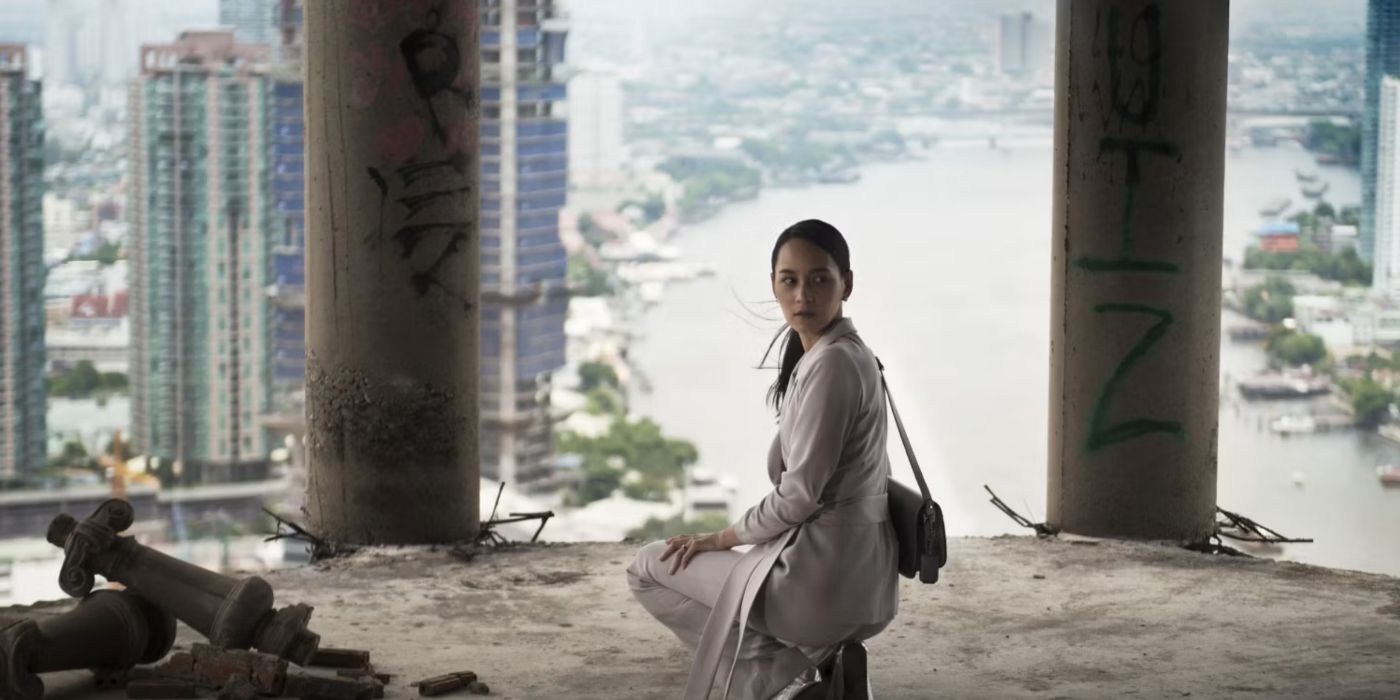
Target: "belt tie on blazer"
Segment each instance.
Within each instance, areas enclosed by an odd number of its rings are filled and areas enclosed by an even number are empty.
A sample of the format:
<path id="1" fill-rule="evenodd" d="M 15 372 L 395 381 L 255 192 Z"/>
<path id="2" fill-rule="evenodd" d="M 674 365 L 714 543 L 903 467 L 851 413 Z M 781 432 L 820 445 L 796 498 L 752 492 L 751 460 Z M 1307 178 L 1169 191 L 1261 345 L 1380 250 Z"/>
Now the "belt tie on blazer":
<path id="1" fill-rule="evenodd" d="M 887 493 L 839 500 L 824 505 L 812 516 L 769 541 L 756 545 L 742 556 L 725 580 L 702 634 L 692 663 L 683 697 L 687 700 L 707 700 L 718 673 L 720 659 L 729 630 L 737 619 L 739 627 L 734 654 L 724 688 L 724 696 L 727 700 L 739 654 L 747 628 L 747 622 L 754 600 L 779 556 L 803 526 L 828 526 L 878 524 L 889 520 Z M 794 676 L 803 669 L 793 669 Z"/>

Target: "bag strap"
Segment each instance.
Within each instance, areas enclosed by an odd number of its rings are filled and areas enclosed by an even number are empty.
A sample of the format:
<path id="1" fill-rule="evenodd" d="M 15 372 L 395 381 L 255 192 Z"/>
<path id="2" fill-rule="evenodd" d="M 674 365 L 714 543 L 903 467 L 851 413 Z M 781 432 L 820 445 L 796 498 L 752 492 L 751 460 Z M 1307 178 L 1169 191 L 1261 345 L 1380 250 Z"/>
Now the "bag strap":
<path id="1" fill-rule="evenodd" d="M 903 423 L 887 384 L 884 373 L 884 366 L 877 355 L 876 359 L 881 375 L 881 379 L 884 390 L 909 462 L 921 492 L 925 500 L 932 500 L 930 492 L 915 455 Z"/>

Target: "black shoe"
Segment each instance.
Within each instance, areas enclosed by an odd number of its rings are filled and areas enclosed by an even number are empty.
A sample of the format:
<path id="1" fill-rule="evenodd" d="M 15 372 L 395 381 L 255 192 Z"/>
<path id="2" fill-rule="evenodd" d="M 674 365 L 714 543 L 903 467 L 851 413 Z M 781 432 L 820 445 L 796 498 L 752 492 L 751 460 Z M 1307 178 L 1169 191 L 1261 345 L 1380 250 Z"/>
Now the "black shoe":
<path id="1" fill-rule="evenodd" d="M 841 684 L 840 700 L 874 700 L 869 680 L 867 649 L 861 641 L 851 641 L 843 644 L 838 651 L 831 679 Z"/>
<path id="2" fill-rule="evenodd" d="M 803 688 L 797 695 L 793 696 L 793 700 L 828 700 L 831 696 L 831 681 L 824 679 Z"/>

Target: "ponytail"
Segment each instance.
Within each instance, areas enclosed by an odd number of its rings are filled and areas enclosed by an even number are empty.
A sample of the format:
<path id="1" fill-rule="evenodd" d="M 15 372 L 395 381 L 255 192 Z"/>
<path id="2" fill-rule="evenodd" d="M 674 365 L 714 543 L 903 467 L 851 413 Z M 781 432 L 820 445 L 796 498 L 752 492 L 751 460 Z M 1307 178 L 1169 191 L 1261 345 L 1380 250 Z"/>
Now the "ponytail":
<path id="1" fill-rule="evenodd" d="M 779 376 L 770 387 L 767 396 L 768 401 L 776 412 L 780 412 L 783 400 L 790 383 L 795 366 L 805 353 L 798 333 L 793 329 L 786 328 L 786 336 L 783 341 Z M 785 334 L 781 328 L 774 338 L 764 356 L 765 361 L 777 340 Z"/>

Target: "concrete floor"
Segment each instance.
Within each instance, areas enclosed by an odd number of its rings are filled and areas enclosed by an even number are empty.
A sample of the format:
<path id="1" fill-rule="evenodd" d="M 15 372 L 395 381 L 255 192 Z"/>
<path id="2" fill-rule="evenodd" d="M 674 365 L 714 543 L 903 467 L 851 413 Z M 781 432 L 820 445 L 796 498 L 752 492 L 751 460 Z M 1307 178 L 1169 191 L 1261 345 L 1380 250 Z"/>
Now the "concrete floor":
<path id="1" fill-rule="evenodd" d="M 1263 560 L 1209 556 L 1157 544 L 1005 538 L 955 540 L 942 582 L 932 586 L 901 580 L 901 614 L 886 632 L 870 642 L 872 678 L 878 698 L 1400 698 L 1400 579 Z M 377 669 L 396 675 L 386 697 L 416 697 L 407 682 L 448 671 L 473 670 L 502 698 L 675 698 L 683 685 L 689 658 L 685 648 L 631 599 L 622 572 L 637 544 L 528 545 L 485 552 L 468 563 L 433 549 L 378 549 L 311 567 L 270 574 L 280 604 L 304 602 L 317 606 L 312 622 L 326 646 L 370 649 Z M 123 697 L 93 690 L 84 672 L 46 676 L 50 698 Z M 60 608 L 0 609 L 0 618 L 49 614 Z M 184 628 L 181 644 L 199 640 Z"/>

